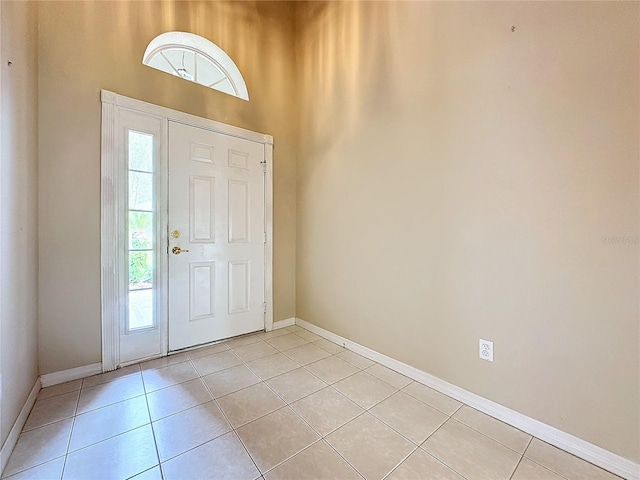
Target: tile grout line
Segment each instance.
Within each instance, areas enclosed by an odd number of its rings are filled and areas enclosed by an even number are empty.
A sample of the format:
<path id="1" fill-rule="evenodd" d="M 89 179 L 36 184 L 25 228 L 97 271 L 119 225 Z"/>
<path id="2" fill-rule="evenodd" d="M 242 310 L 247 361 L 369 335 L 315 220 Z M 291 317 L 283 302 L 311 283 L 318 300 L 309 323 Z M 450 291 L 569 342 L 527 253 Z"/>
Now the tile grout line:
<path id="1" fill-rule="evenodd" d="M 305 367 L 303 366 L 309 365 L 330 357 L 332 355 L 327 352 L 323 350 L 323 352 L 327 353 L 327 356 L 323 357 L 307 363 L 305 364 L 300 364 L 300 366 Z M 297 363 L 298 363 L 298 361 L 292 357 L 288 355 L 287 355 L 286 351 L 282 353 L 284 355 L 291 360 Z M 300 345 L 300 346 L 289 349 L 287 351 L 290 351 L 303 346 L 312 345 L 311 343 L 306 343 L 308 344 Z M 317 347 L 315 348 L 319 348 L 321 347 Z"/>
<path id="2" fill-rule="evenodd" d="M 527 451 L 533 442 L 533 439 L 538 437 L 532 437 L 524 451 L 522 456 L 533 463 L 547 470 L 564 479 L 569 479 L 566 476 L 548 467 L 525 455 Z M 585 460 L 579 459 L 588 463 L 594 467 L 602 469 L 601 467 L 598 467 Z M 612 473 L 605 470 L 609 473 L 619 478 L 623 478 Z M 566 453 L 575 457 L 575 456 L 567 452 Z"/>
<path id="3" fill-rule="evenodd" d="M 238 433 L 238 429 L 249 425 L 271 414 L 288 407 L 290 408 L 288 404 L 282 399 L 281 400 L 286 404 L 266 414 L 252 420 L 236 428 L 232 425 L 231 425 L 234 432 L 236 436 L 249 456 L 256 467 L 261 476 L 263 476 L 274 468 L 281 464 L 279 464 L 264 472 L 262 472 L 253 456 L 249 450 L 247 446 Z M 275 393 L 263 380 L 263 382 L 273 393 L 277 395 L 276 391 Z"/>
<path id="4" fill-rule="evenodd" d="M 385 422 L 370 412 L 371 409 L 378 405 L 397 393 L 402 389 L 388 383 L 374 375 L 367 373 L 372 377 L 395 389 L 395 391 L 382 399 L 370 407 L 366 408 L 354 401 L 334 387 L 332 385 L 363 372 L 372 367 L 379 364 L 375 362 L 364 368 L 349 362 L 343 359 L 342 360 L 358 369 L 358 371 L 331 384 L 325 381 L 314 373 L 306 368 L 306 366 L 323 360 L 332 356 L 336 356 L 338 354 L 332 354 L 328 351 L 329 355 L 310 363 L 299 366 L 302 368 L 313 376 L 327 384 L 327 386 L 289 403 L 269 385 L 264 381 L 263 381 L 271 391 L 279 397 L 286 405 L 274 411 L 276 411 L 288 407 L 307 425 L 320 437 L 318 441 L 323 440 L 330 447 L 349 465 L 359 474 L 364 477 L 358 469 L 354 466 L 331 445 L 326 439 L 326 437 L 365 414 L 368 413 L 375 419 L 381 422 L 410 443 L 414 447 L 409 454 L 400 461 L 391 471 L 398 467 L 402 463 L 414 452 L 421 446 L 409 439 L 390 425 Z M 314 394 L 321 390 L 330 387 L 339 394 L 355 404 L 355 405 L 364 410 L 356 416 L 333 430 L 326 435 L 323 435 L 319 432 L 300 415 L 291 405 L 296 402 Z M 263 473 L 265 474 L 276 468 L 316 443 L 317 441 L 287 458 Z M 243 426 L 250 424 L 269 414 L 268 414 L 253 420 Z M 297 363 L 294 359 L 286 355 L 285 351 L 280 351 L 286 356 L 296 363 Z M 307 344 L 299 345 L 299 347 L 313 343 L 308 341 Z M 290 350 L 298 347 L 292 347 Z M 245 361 L 245 365 L 250 368 L 246 363 Z M 287 372 L 281 375 L 283 375 L 290 372 Z M 462 406 L 461 404 L 458 409 Z"/>
<path id="5" fill-rule="evenodd" d="M 314 446 L 315 445 L 323 441 L 322 437 L 319 438 L 295 453 L 289 456 L 275 465 L 268 469 L 263 473 L 261 471 L 261 475 L 263 476 L 273 471 L 293 458 Z"/>
<path id="6" fill-rule="evenodd" d="M 295 415 L 317 435 L 318 435 L 318 439 L 303 449 L 298 451 L 292 455 L 288 457 L 264 472 L 261 472 L 260 468 L 256 466 L 261 474 L 263 476 L 268 473 L 277 468 L 299 454 L 305 450 L 322 441 L 335 451 L 338 455 L 360 475 L 360 472 L 352 465 L 338 452 L 326 441 L 324 436 L 319 432 L 296 411 L 291 405 L 291 404 L 308 397 L 308 396 L 312 395 L 325 388 L 330 388 L 331 386 L 311 372 L 304 368 L 304 366 L 299 366 L 299 368 L 302 368 L 313 376 L 324 382 L 327 386 L 321 389 L 311 393 L 310 394 L 295 400 L 291 403 L 287 402 L 284 398 L 269 385 L 267 384 L 266 380 L 261 380 L 265 385 L 271 391 L 283 401 L 284 405 L 270 414 L 288 407 Z M 263 416 L 258 418 L 242 426 L 248 425 L 267 415 Z M 253 460 L 253 458 L 249 452 L 244 442 L 240 439 L 243 445 Z M 294 363 L 298 364 L 295 360 L 291 359 Z M 281 375 L 285 375 L 287 372 Z M 271 377 L 276 379 L 277 377 Z M 361 415 L 366 412 L 362 412 Z M 248 365 L 244 364 L 249 368 Z M 282 351 L 279 353 L 283 353 Z M 334 431 L 338 429 L 336 428 Z M 286 356 L 289 358 L 291 357 Z M 312 342 L 307 342 L 310 343 Z M 292 347 L 295 348 L 297 347 Z M 329 357 L 324 357 L 327 358 Z M 342 427 L 337 427 L 340 428 Z"/>
<path id="7" fill-rule="evenodd" d="M 97 388 L 110 383 L 130 377 L 138 373 L 141 373 L 140 364 L 133 364 L 125 367 L 107 372 L 102 373 L 83 378 L 83 382 L 81 387 L 81 391 Z M 103 382 L 88 386 L 89 385 L 85 385 L 87 379 L 100 376 L 103 377 L 118 371 L 130 368 L 133 366 L 137 366 L 138 368 L 137 372 L 124 374 Z"/>
<path id="8" fill-rule="evenodd" d="M 146 387 L 142 373 L 142 369 L 140 367 L 140 374 L 142 378 L 143 383 L 143 387 L 145 391 L 145 403 L 147 408 L 147 412 L 149 419 L 149 424 L 151 428 L 153 438 L 157 461 L 157 465 L 160 471 L 161 478 L 164 479 L 164 474 L 161 463 L 160 458 L 157 438 L 156 435 L 149 404 L 148 395 L 146 391 Z M 137 475 L 144 472 L 139 472 L 133 476 Z"/>
<path id="9" fill-rule="evenodd" d="M 281 375 L 283 375 L 298 368 L 303 367 L 296 362 L 285 355 L 287 359 L 292 361 L 296 366 L 296 367 L 292 369 L 276 375 L 274 375 L 266 379 L 260 376 L 256 369 L 248 364 L 259 360 L 266 359 L 272 356 L 280 355 L 284 355 L 281 351 L 275 354 L 257 358 L 245 363 L 246 367 L 255 375 L 262 381 L 266 381 Z"/>
<path id="10" fill-rule="evenodd" d="M 407 391 L 405 391 L 412 383 L 399 390 L 402 392 L 416 400 L 417 400 L 426 405 L 447 416 L 452 417 L 461 407 L 465 405 L 465 404 L 443 394 L 446 397 L 460 404 L 455 409 L 452 413 L 448 413 L 433 405 L 432 405 L 425 401 L 419 398 Z M 429 387 L 419 382 L 415 381 L 412 382 L 430 389 L 430 390 L 434 390 Z"/>
<path id="11" fill-rule="evenodd" d="M 459 472 L 441 460 L 436 457 L 431 453 L 422 448 L 419 447 L 421 451 L 428 455 L 436 461 L 462 478 L 462 479 L 467 480 L 469 479 L 469 477 Z"/>
<path id="12" fill-rule="evenodd" d="M 139 475 L 141 475 L 152 470 L 157 467 L 160 471 L 160 476 L 161 480 L 165 480 L 161 469 L 159 464 L 154 466 L 137 473 L 129 477 L 126 477 L 126 480 L 132 480 Z"/>
<path id="13" fill-rule="evenodd" d="M 235 358 L 241 362 L 237 364 L 218 370 L 205 374 L 201 373 L 201 372 L 197 367 L 194 362 L 195 359 L 189 359 L 193 367 L 200 378 L 233 368 L 245 362 L 233 351 L 234 350 L 230 348 L 223 352 L 218 352 L 211 355 L 211 356 L 220 354 L 224 353 L 228 353 L 233 354 Z M 196 358 L 198 359 L 205 358 L 209 356 L 205 356 L 201 357 Z"/>
<path id="14" fill-rule="evenodd" d="M 528 434 L 527 435 L 531 437 L 525 448 L 521 453 L 511 447 L 505 444 L 485 433 L 480 431 L 475 428 L 456 418 L 455 419 L 452 413 L 450 419 L 455 421 L 492 441 L 500 445 L 521 456 L 524 456 L 524 453 L 528 447 L 534 437 Z M 458 410 L 462 408 L 461 406 Z"/>
<path id="15" fill-rule="evenodd" d="M 76 449 L 73 451 L 68 450 L 67 455 L 75 453 L 108 440 L 112 439 L 118 436 L 132 431 L 143 427 L 150 424 L 150 420 L 148 423 L 134 427 L 113 435 L 109 436 L 97 441 L 88 444 Z M 144 395 L 140 395 L 133 397 L 110 404 L 103 407 L 78 414 L 74 418 L 84 415 L 88 414 L 93 413 L 104 408 L 108 408 L 123 403 L 142 397 Z M 75 428 L 75 421 L 74 426 Z"/>
<path id="16" fill-rule="evenodd" d="M 399 435 L 406 440 L 417 447 L 412 451 L 412 453 L 416 451 L 425 441 L 451 419 L 456 412 L 463 406 L 461 405 L 450 415 L 440 411 L 436 409 L 430 405 L 414 397 L 411 397 L 425 405 L 449 417 L 441 424 L 419 444 L 408 438 L 408 437 L 391 425 L 384 420 L 378 417 L 378 416 L 371 412 L 371 410 L 382 403 L 398 393 L 402 392 L 402 391 L 406 386 L 399 389 L 396 386 L 396 392 L 395 392 L 376 403 L 370 407 L 365 409 L 365 413 L 369 413 L 372 417 L 379 421 Z M 398 467 L 401 464 L 398 464 L 394 469 Z M 355 403 L 362 408 L 365 408 L 360 405 Z M 352 419 L 349 423 L 356 418 Z M 405 395 L 409 395 L 406 392 Z M 341 394 L 342 392 L 337 391 Z M 403 461 L 406 460 L 407 456 Z M 383 380 L 379 379 L 380 380 L 384 382 Z M 448 466 L 448 464 L 447 467 L 452 468 Z M 354 400 L 349 399 L 352 401 Z M 429 452 L 424 451 L 427 453 Z"/>
<path id="17" fill-rule="evenodd" d="M 149 416 L 149 422 L 126 430 L 86 445 L 71 452 L 69 451 L 71 438 L 73 434 L 73 429 L 70 437 L 69 444 L 65 458 L 65 467 L 66 465 L 66 457 L 73 453 L 79 452 L 93 446 L 138 429 L 148 425 L 152 427 L 152 434 L 153 430 L 149 408 L 146 394 L 137 395 L 111 404 L 105 405 L 102 407 L 78 414 L 77 412 L 74 417 L 73 428 L 75 428 L 75 420 L 78 416 L 94 412 L 103 408 L 111 407 L 115 405 L 133 400 L 145 396 L 145 403 L 147 406 L 147 412 Z M 155 439 L 155 433 L 154 435 L 154 444 L 157 454 L 157 443 Z M 143 471 L 149 470 L 160 464 L 155 465 Z M 137 472 L 134 476 L 144 472 Z M 132 376 L 136 374 L 134 373 L 126 376 Z M 124 378 L 123 376 L 118 378 Z M 104 383 L 110 383 L 109 381 Z M 117 378 L 113 380 L 119 379 Z"/>
<path id="18" fill-rule="evenodd" d="M 64 457 L 63 469 L 60 475 L 61 479 L 64 468 L 64 463 L 66 463 L 66 458 L 73 429 L 73 425 L 75 420 L 75 412 L 74 415 L 51 422 L 26 430 L 24 428 L 20 433 L 20 437 L 25 433 L 32 432 L 41 428 L 49 426 L 69 420 L 72 420 L 72 427 L 69 433 L 69 438 L 67 442 L 67 448 L 64 453 L 51 459 L 37 463 L 27 468 L 15 472 L 8 476 L 1 475 L 2 480 L 9 479 L 12 477 L 27 471 L 31 469 L 36 468 L 54 460 Z M 56 395 L 41 400 L 48 400 L 53 397 L 76 392 L 74 391 Z M 27 417 L 28 419 L 36 405 L 37 399 Z M 75 410 L 77 411 L 80 393 L 78 393 L 78 398 L 76 401 L 76 405 Z M 83 382 L 85 380 L 79 379 Z"/>
<path id="19" fill-rule="evenodd" d="M 89 413 L 94 412 L 101 409 L 122 403 L 126 401 L 141 397 L 146 395 L 146 391 L 145 393 L 143 393 L 126 398 L 110 403 L 78 413 L 77 415 L 83 415 Z"/>
<path id="20" fill-rule="evenodd" d="M 151 422 L 152 424 L 155 422 L 159 422 L 172 417 L 205 405 L 210 402 L 214 402 L 230 428 L 231 429 L 219 435 L 204 442 L 194 446 L 184 451 L 169 458 L 164 461 L 160 461 L 159 452 L 158 453 L 159 466 L 162 472 L 162 464 L 167 462 L 187 453 L 230 433 L 235 433 L 235 430 L 223 409 L 219 405 L 216 399 L 206 384 L 202 379 L 203 377 L 199 375 L 198 377 L 188 381 L 192 381 L 198 379 L 202 382 L 205 388 L 211 397 L 211 400 L 204 402 L 176 412 Z M 157 440 L 154 439 L 157 448 Z M 179 385 L 181 383 L 173 385 L 171 386 Z M 185 363 L 184 361 L 179 363 Z M 159 391 L 157 390 L 151 393 Z M 194 370 L 195 366 L 193 366 Z"/>
<path id="21" fill-rule="evenodd" d="M 204 385 L 206 390 L 212 398 L 214 403 L 225 419 L 231 430 L 208 441 L 194 448 L 194 449 L 199 447 L 216 439 L 228 433 L 233 433 L 235 437 L 240 443 L 251 460 L 259 474 L 261 479 L 262 473 L 260 470 L 253 457 L 248 450 L 247 446 L 244 443 L 238 434 L 236 429 L 219 403 L 218 400 L 210 389 L 206 382 L 203 379 L 201 375 L 199 378 Z M 246 363 L 241 359 L 242 364 L 246 365 Z M 186 451 L 179 454 L 181 455 L 187 452 Z M 180 455 L 176 455 L 174 458 L 178 457 Z M 229 350 L 233 350 L 230 347 Z"/>
<path id="22" fill-rule="evenodd" d="M 105 438 L 86 445 L 73 451 L 69 451 L 66 455 L 74 454 L 96 445 L 103 442 L 110 440 L 119 436 L 133 431 L 141 428 L 145 426 L 150 425 L 150 422 L 139 426 L 126 430 L 122 432 Z M 139 397 L 134 397 L 137 398 Z"/>
<path id="23" fill-rule="evenodd" d="M 462 403 L 450 417 L 463 425 L 488 438 L 499 444 L 520 455 L 523 456 L 532 441 L 535 437 L 531 435 L 501 421 L 484 413 L 474 409 L 466 404 Z M 496 421 L 504 424 L 508 427 L 526 435 L 530 437 L 528 442 L 523 451 L 519 452 L 513 448 L 483 432 L 459 419 L 453 416 L 464 407 L 470 408 Z"/>
<path id="24" fill-rule="evenodd" d="M 366 411 L 361 412 L 357 416 L 338 427 L 325 436 L 324 436 L 319 432 L 305 419 L 283 398 L 268 385 L 266 386 L 271 389 L 273 393 L 279 396 L 286 405 L 275 411 L 277 411 L 287 407 L 310 428 L 320 437 L 314 442 L 301 450 L 288 457 L 270 469 L 266 471 L 263 475 L 273 470 L 296 456 L 300 453 L 321 441 L 323 441 L 332 449 L 349 465 L 360 475 L 364 478 L 356 468 L 345 458 L 326 440 L 326 436 L 334 432 L 340 428 L 366 413 Z M 319 390 L 290 403 L 294 403 L 320 391 Z M 331 385 L 326 385 L 328 386 L 323 388 L 331 388 Z"/>
<path id="25" fill-rule="evenodd" d="M 82 387 L 78 388 L 80 389 L 76 389 L 66 392 L 59 393 L 51 395 L 45 398 L 40 399 L 36 399 L 36 403 L 38 401 L 49 400 L 53 398 L 68 394 L 73 393 L 77 391 L 81 391 Z M 41 392 L 48 388 L 52 388 L 57 386 L 67 384 L 65 383 L 70 383 L 80 381 L 80 385 L 82 385 L 83 379 L 77 379 L 79 380 L 74 380 L 67 382 L 61 383 L 63 384 L 52 385 L 48 387 L 41 388 Z M 34 405 L 35 407 L 35 403 L 34 401 Z"/>
<path id="26" fill-rule="evenodd" d="M 73 436 L 74 428 L 80 401 L 80 398 L 82 394 L 82 387 L 84 384 L 84 379 L 82 379 L 81 387 L 80 391 L 79 391 L 73 418 L 70 431 L 69 432 L 69 437 L 67 443 L 67 447 L 64 456 L 63 467 L 60 474 L 60 480 L 64 477 L 65 470 L 67 466 L 67 462 L 71 440 Z"/>
<path id="27" fill-rule="evenodd" d="M 50 426 L 63 421 L 72 419 L 75 415 L 75 413 L 70 415 L 40 424 L 33 427 L 27 428 L 23 427 L 23 428 L 20 434 L 34 431 L 43 427 Z M 77 392 L 68 392 L 63 395 L 73 394 Z M 38 401 L 46 401 L 50 399 L 56 397 L 51 397 L 49 398 Z M 29 414 L 30 416 L 34 409 L 37 401 Z M 77 409 L 77 402 L 76 407 Z"/>
<path id="28" fill-rule="evenodd" d="M 301 450 L 288 457 L 279 463 L 263 473 L 263 475 L 273 470 L 279 466 L 285 463 L 305 450 L 310 447 L 321 441 L 325 443 L 361 476 L 365 478 L 363 474 L 353 465 L 325 439 L 326 437 L 360 417 L 368 413 L 375 419 L 377 419 L 377 417 L 369 412 L 369 410 L 393 395 L 394 395 L 401 390 L 370 374 L 368 374 L 397 390 L 391 394 L 370 407 L 369 409 L 365 408 L 357 403 L 335 388 L 330 384 L 319 377 L 313 372 L 306 369 L 306 365 L 303 365 L 299 368 L 302 368 L 313 376 L 324 382 L 327 386 L 289 403 L 269 385 L 264 381 L 263 381 L 271 391 L 279 397 L 286 405 L 275 411 L 277 411 L 287 407 L 291 410 L 310 428 L 319 436 L 319 439 Z M 339 394 L 356 405 L 363 410 L 356 416 L 333 430 L 326 435 L 323 435 L 319 432 L 303 417 L 291 406 L 294 403 L 310 396 L 326 388 L 331 388 Z M 392 469 L 393 470 L 410 456 L 419 446 L 391 427 L 389 426 L 392 430 L 400 435 L 412 444 L 415 448 Z M 351 377 L 357 374 L 365 371 L 365 369 L 377 364 L 377 361 L 364 369 L 347 361 L 354 367 L 359 369 L 359 371 L 335 382 L 334 384 Z M 336 354 L 332 354 L 316 361 L 320 361 Z M 247 425 L 259 419 L 256 419 L 246 424 Z M 287 356 L 289 358 L 295 362 L 295 360 Z M 308 365 L 316 362 L 310 362 Z M 310 341 L 306 344 L 312 343 Z M 383 421 L 382 423 L 386 425 Z"/>
<path id="29" fill-rule="evenodd" d="M 382 480 L 385 480 L 406 461 L 407 461 L 409 457 L 413 455 L 419 448 L 419 446 L 415 446 L 415 448 L 407 455 L 396 465 L 388 472 L 382 478 Z"/>
<path id="30" fill-rule="evenodd" d="M 326 383 L 330 386 L 332 386 L 336 384 L 354 376 L 360 373 L 364 372 L 364 370 L 357 366 L 352 364 L 349 365 L 359 369 L 358 371 L 348 375 L 334 382 L 327 382 L 320 377 L 312 371 L 308 370 L 306 366 L 316 362 L 311 363 L 301 367 L 310 373 Z M 323 359 L 318 360 L 318 362 L 323 360 L 330 357 L 326 357 Z M 335 354 L 331 356 L 338 356 Z M 355 401 L 354 403 L 358 405 Z M 338 389 L 335 390 L 339 391 Z"/>
<path id="31" fill-rule="evenodd" d="M 124 375 L 102 383 L 87 388 L 85 389 L 95 388 L 111 383 L 124 378 L 131 377 L 139 374 L 142 382 L 144 393 L 127 398 L 92 409 L 82 413 L 78 413 L 76 408 L 73 425 L 65 458 L 65 463 L 63 469 L 63 476 L 64 474 L 64 468 L 66 468 L 66 458 L 72 453 L 78 452 L 90 447 L 117 437 L 147 425 L 151 426 L 151 422 L 144 381 L 140 364 L 134 364 L 138 367 L 137 372 Z M 109 436 L 100 440 L 86 445 L 72 452 L 69 451 L 70 443 L 73 433 L 73 428 L 75 428 L 75 419 L 80 415 L 88 414 L 106 408 L 138 398 L 143 396 L 145 397 L 145 403 L 147 406 L 147 412 L 149 415 L 149 423 L 129 429 L 114 435 Z M 84 387 L 85 379 L 82 379 L 82 386 L 78 400 L 78 406 L 79 408 L 80 397 L 85 388 Z M 157 454 L 157 446 L 154 435 L 154 444 Z M 148 470 L 159 465 L 159 464 L 147 469 Z M 134 476 L 139 474 L 144 472 L 137 472 Z"/>
<path id="32" fill-rule="evenodd" d="M 420 448 L 426 452 L 445 465 L 456 473 L 460 475 L 461 475 L 457 470 L 443 460 L 433 454 L 424 448 L 423 445 L 432 437 L 450 420 L 451 420 L 451 416 L 444 422 L 425 439 L 419 447 Z"/>
<path id="33" fill-rule="evenodd" d="M 365 480 L 367 480 L 365 476 L 350 462 L 332 445 L 326 440 L 326 437 L 325 437 L 321 439 L 325 443 L 345 462 L 359 475 Z M 335 429 L 335 430 L 330 433 L 334 433 L 337 429 Z M 340 428 L 347 424 L 345 424 L 340 427 L 337 428 Z M 352 419 L 353 420 L 356 418 Z"/>
<path id="34" fill-rule="evenodd" d="M 378 417 L 374 414 L 370 412 L 371 409 L 364 411 L 371 414 L 375 419 L 379 421 L 409 442 L 414 445 L 418 448 L 445 423 L 450 419 L 446 420 L 440 425 L 419 444 L 408 438 L 407 436 L 400 432 L 394 427 L 388 423 L 384 420 Z M 373 408 L 380 404 L 375 404 Z M 386 397 L 389 398 L 391 397 Z"/>
<path id="35" fill-rule="evenodd" d="M 514 469 L 511 473 L 509 477 L 509 480 L 513 480 L 512 479 L 521 463 L 524 458 L 524 455 L 522 454 L 519 459 Z"/>
<path id="36" fill-rule="evenodd" d="M 345 426 L 368 413 L 377 419 L 374 415 L 369 413 L 369 411 L 360 405 L 354 402 L 357 406 L 363 409 L 363 412 L 361 412 L 353 418 L 333 430 L 325 436 L 324 435 L 323 439 L 331 448 L 361 476 L 366 479 L 365 475 L 353 465 L 349 462 L 347 458 L 342 455 L 331 443 L 326 440 L 326 438 Z M 336 391 L 347 398 L 346 396 L 337 390 Z M 412 452 L 416 450 L 413 448 Z M 353 402 L 350 398 L 349 400 Z"/>
<path id="37" fill-rule="evenodd" d="M 462 404 L 456 411 L 450 415 L 448 419 L 439 426 L 435 431 L 430 434 L 420 446 L 421 449 L 433 457 L 441 463 L 449 468 L 457 474 L 464 478 L 468 478 L 460 472 L 456 470 L 453 466 L 448 464 L 445 460 L 438 457 L 424 448 L 423 445 L 445 425 L 452 420 L 473 430 L 480 433 L 463 423 L 452 417 L 456 412 L 461 409 L 464 404 Z M 490 437 L 486 436 L 488 435 L 480 434 L 482 435 L 495 443 L 504 447 L 508 448 Z M 524 455 L 517 452 L 509 448 L 509 450 L 517 454 L 521 457 L 518 463 L 519 464 Z M 515 471 L 511 473 L 511 477 Z"/>
<path id="38" fill-rule="evenodd" d="M 66 457 L 65 453 L 62 455 L 56 456 L 55 458 L 39 463 L 36 464 L 25 469 L 15 472 L 8 476 L 6 476 L 3 474 L 0 478 L 3 480 L 11 480 L 15 477 L 19 475 L 23 474 L 28 471 L 42 466 L 46 464 L 55 460 L 61 459 Z"/>
<path id="39" fill-rule="evenodd" d="M 49 462 L 60 458 L 64 458 L 62 476 L 64 472 L 68 455 L 105 441 L 116 437 L 121 434 L 126 433 L 140 427 L 136 427 L 89 444 L 82 447 L 74 451 L 70 451 L 70 444 L 75 426 L 75 421 L 78 416 L 94 412 L 98 410 L 131 400 L 142 396 L 140 395 L 109 404 L 84 412 L 78 413 L 80 398 L 84 390 L 84 384 L 85 378 L 81 379 L 81 389 L 67 392 L 49 397 L 42 400 L 48 400 L 57 396 L 78 392 L 78 397 L 76 401 L 76 405 L 75 412 L 72 416 L 41 425 L 20 433 L 30 432 L 68 420 L 72 420 L 72 426 L 69 435 L 66 452 L 61 455 L 54 458 L 34 465 L 28 468 L 12 474 L 12 476 L 43 465 Z M 88 388 L 98 387 L 133 374 L 130 374 L 123 377 L 119 377 L 109 381 Z"/>

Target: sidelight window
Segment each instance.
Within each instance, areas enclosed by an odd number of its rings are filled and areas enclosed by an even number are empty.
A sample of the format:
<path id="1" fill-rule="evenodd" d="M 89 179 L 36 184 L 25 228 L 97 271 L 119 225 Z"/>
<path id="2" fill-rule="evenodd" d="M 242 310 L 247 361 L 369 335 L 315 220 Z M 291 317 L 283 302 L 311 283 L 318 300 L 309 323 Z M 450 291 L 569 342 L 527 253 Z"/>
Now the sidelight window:
<path id="1" fill-rule="evenodd" d="M 128 194 L 127 231 L 128 245 L 127 250 L 128 262 L 128 331 L 150 328 L 155 325 L 154 314 L 154 297 L 155 257 L 154 250 L 156 243 L 155 239 L 154 212 L 154 135 L 128 129 Z"/>

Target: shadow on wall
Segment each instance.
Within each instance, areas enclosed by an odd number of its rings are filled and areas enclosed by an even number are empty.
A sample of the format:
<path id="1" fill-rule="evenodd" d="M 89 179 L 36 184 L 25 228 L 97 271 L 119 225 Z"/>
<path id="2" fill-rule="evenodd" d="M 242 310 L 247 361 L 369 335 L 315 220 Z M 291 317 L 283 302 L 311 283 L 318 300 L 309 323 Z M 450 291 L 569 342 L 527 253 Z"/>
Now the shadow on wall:
<path id="1" fill-rule="evenodd" d="M 104 87 L 125 95 L 192 113 L 201 116 L 267 133 L 273 118 L 266 109 L 255 108 L 252 102 L 245 102 L 228 95 L 212 95 L 210 91 L 196 84 L 188 84 L 173 76 L 148 68 L 142 64 L 142 57 L 148 43 L 159 34 L 169 31 L 183 31 L 198 34 L 212 41 L 226 52 L 238 66 L 247 84 L 251 100 L 262 101 L 282 100 L 283 109 L 294 107 L 286 85 L 290 84 L 294 71 L 284 61 L 290 54 L 284 50 L 292 51 L 291 43 L 282 39 L 293 35 L 292 22 L 287 22 L 294 9 L 282 2 L 151 2 L 116 2 L 105 5 L 101 2 L 82 2 L 77 7 L 83 9 L 83 32 L 94 32 L 77 45 L 79 50 L 69 62 L 79 62 L 100 52 L 100 66 L 109 66 L 103 73 Z"/>
<path id="2" fill-rule="evenodd" d="M 335 136 L 348 137 L 357 129 L 356 118 L 387 112 L 396 103 L 393 98 L 399 88 L 392 73 L 398 60 L 393 57 L 393 44 L 398 35 L 397 8 L 388 2 L 311 2 L 298 5 L 298 24 L 304 25 L 304 30 L 300 35 L 297 56 L 301 90 L 307 93 L 301 98 L 300 129 L 310 133 L 300 138 L 301 151 L 312 151 L 320 155 L 324 154 L 329 146 L 338 140 Z M 328 102 L 339 106 L 340 116 L 333 115 L 336 109 L 325 107 Z M 309 138 L 313 139 L 314 145 L 305 145 Z M 317 115 L 318 111 L 327 112 L 323 115 Z"/>

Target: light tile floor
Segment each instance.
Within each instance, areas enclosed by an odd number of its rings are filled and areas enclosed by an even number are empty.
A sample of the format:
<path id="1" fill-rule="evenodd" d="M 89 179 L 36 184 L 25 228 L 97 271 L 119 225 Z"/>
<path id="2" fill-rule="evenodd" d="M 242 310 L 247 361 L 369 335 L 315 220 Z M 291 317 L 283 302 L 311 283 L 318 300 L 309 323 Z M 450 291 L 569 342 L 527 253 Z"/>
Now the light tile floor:
<path id="1" fill-rule="evenodd" d="M 245 336 L 220 344 L 148 362 L 80 380 L 42 389 L 2 477 L 17 479 L 204 479 L 209 478 L 232 479 L 410 479 L 551 480 L 616 479 L 613 475 L 442 394 L 296 326 L 271 332 Z"/>

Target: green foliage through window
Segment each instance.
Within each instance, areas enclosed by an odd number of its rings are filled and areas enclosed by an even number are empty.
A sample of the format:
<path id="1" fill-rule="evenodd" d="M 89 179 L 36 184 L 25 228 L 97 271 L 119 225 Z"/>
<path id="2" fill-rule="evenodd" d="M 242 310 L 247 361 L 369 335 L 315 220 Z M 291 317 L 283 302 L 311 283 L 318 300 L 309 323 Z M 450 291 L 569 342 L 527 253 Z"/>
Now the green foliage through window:
<path id="1" fill-rule="evenodd" d="M 154 262 L 154 180 L 153 173 L 154 145 L 155 139 L 153 135 L 129 130 L 128 135 L 128 189 L 129 193 L 128 234 L 129 298 L 129 329 L 147 328 L 154 326 L 153 300 Z"/>
<path id="2" fill-rule="evenodd" d="M 130 289 L 148 288 L 152 287 L 153 273 L 153 251 L 129 251 L 129 279 Z"/>

